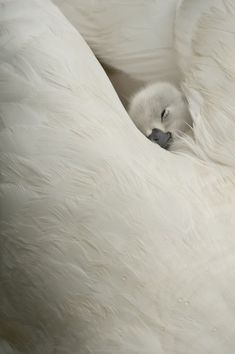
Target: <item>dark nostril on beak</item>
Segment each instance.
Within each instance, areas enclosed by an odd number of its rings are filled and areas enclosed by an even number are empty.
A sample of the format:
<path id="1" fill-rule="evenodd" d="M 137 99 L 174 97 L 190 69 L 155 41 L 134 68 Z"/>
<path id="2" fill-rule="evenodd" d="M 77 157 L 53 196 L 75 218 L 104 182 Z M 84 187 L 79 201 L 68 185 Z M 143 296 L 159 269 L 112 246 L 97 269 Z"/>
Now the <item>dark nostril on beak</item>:
<path id="1" fill-rule="evenodd" d="M 172 133 L 168 132 L 167 133 L 167 134 L 170 140 L 172 137 Z"/>

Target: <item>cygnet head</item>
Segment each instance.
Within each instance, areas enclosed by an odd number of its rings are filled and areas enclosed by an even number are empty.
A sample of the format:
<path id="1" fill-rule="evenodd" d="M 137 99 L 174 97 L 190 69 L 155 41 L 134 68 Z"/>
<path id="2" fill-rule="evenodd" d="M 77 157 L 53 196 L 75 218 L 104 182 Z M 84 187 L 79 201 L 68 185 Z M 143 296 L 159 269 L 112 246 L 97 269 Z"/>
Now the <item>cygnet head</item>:
<path id="1" fill-rule="evenodd" d="M 176 87 L 169 83 L 165 82 L 160 82 L 148 85 L 136 93 L 130 101 L 129 110 L 129 115 L 139 130 L 152 141 L 158 144 L 167 150 L 175 136 L 186 131 L 188 127 L 192 124 L 187 102 L 184 96 Z"/>

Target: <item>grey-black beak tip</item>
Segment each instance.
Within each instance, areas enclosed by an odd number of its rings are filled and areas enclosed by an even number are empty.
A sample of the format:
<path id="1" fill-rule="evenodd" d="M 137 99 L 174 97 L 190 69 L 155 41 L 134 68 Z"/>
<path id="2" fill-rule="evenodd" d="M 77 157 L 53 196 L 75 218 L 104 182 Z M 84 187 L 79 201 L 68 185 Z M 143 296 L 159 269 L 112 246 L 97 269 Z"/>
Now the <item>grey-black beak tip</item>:
<path id="1" fill-rule="evenodd" d="M 151 134 L 148 137 L 149 140 L 157 144 L 163 148 L 166 149 L 168 149 L 172 141 L 172 134 L 169 132 L 163 132 L 162 130 L 158 129 L 153 129 Z"/>

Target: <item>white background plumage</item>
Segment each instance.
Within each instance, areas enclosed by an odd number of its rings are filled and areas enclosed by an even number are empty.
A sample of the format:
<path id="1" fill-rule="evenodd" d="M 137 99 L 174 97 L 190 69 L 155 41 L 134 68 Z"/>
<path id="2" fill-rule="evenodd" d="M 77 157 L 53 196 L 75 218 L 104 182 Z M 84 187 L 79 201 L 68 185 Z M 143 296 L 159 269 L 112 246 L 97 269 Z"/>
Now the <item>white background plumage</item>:
<path id="1" fill-rule="evenodd" d="M 55 6 L 46 0 L 0 0 L 0 99 L 1 199 L 0 336 L 0 353 L 49 354 L 103 353 L 211 354 L 232 354 L 235 348 L 234 337 L 235 326 L 234 297 L 235 290 L 234 187 L 234 58 L 235 7 L 232 1 L 226 0 L 213 7 L 202 7 L 197 16 L 191 42 L 176 42 L 182 56 L 192 52 L 187 69 L 181 65 L 184 78 L 184 90 L 188 97 L 195 122 L 195 142 L 187 141 L 190 153 L 172 154 L 147 141 L 137 130 L 130 120 L 98 62 L 82 38 Z M 129 51 L 120 62 L 130 75 L 145 77 L 148 53 L 135 65 Z M 90 29 L 95 48 L 105 52 L 105 45 L 99 46 L 100 32 L 91 32 L 96 25 L 95 17 Z M 197 2 L 192 0 L 187 10 L 189 22 Z M 107 59 L 114 67 L 115 57 L 115 45 Z M 86 19 L 86 12 L 83 1 L 70 2 L 70 7 L 80 4 Z M 177 10 L 177 17 L 187 8 L 184 1 Z M 138 12 L 143 1 L 138 1 L 133 7 Z M 161 12 L 161 2 L 154 2 Z M 151 77 L 155 65 L 149 67 Z M 135 26 L 126 33 L 134 33 Z M 125 2 L 114 2 L 122 7 Z M 182 41 L 178 31 L 177 41 Z M 192 43 L 192 51 L 186 46 Z M 80 29 L 86 39 L 86 32 Z"/>

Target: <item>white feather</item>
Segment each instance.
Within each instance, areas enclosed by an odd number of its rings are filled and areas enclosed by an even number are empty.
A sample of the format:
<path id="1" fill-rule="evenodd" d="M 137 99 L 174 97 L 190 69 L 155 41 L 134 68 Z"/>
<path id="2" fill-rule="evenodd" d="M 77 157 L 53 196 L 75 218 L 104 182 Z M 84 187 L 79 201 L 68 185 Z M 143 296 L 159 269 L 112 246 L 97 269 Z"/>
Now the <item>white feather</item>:
<path id="1" fill-rule="evenodd" d="M 224 5 L 203 18 L 199 25 L 193 48 L 192 69 L 185 78 L 185 90 L 194 110 L 196 143 L 188 142 L 195 154 L 172 154 L 147 141 L 130 120 L 103 71 L 82 38 L 48 0 L 0 0 L 0 91 L 1 207 L 0 284 L 0 350 L 5 354 L 11 347 L 14 354 L 141 353 L 174 354 L 178 353 L 197 354 L 230 354 L 234 352 L 235 313 L 234 308 L 235 279 L 234 198 L 234 144 L 231 140 L 234 121 L 232 77 L 235 63 L 233 59 L 234 3 L 224 0 Z M 226 129 L 224 144 L 218 147 L 215 143 L 221 128 Z"/>
<path id="2" fill-rule="evenodd" d="M 157 1 L 129 0 L 96 1 L 88 0 L 52 0 L 54 2 L 81 33 L 95 54 L 106 68 L 107 72 L 124 103 L 127 104 L 129 98 L 136 90 L 137 85 L 142 85 L 152 81 L 159 80 L 177 82 L 179 77 L 175 58 L 174 39 L 174 31 L 175 11 L 178 0 Z"/>

